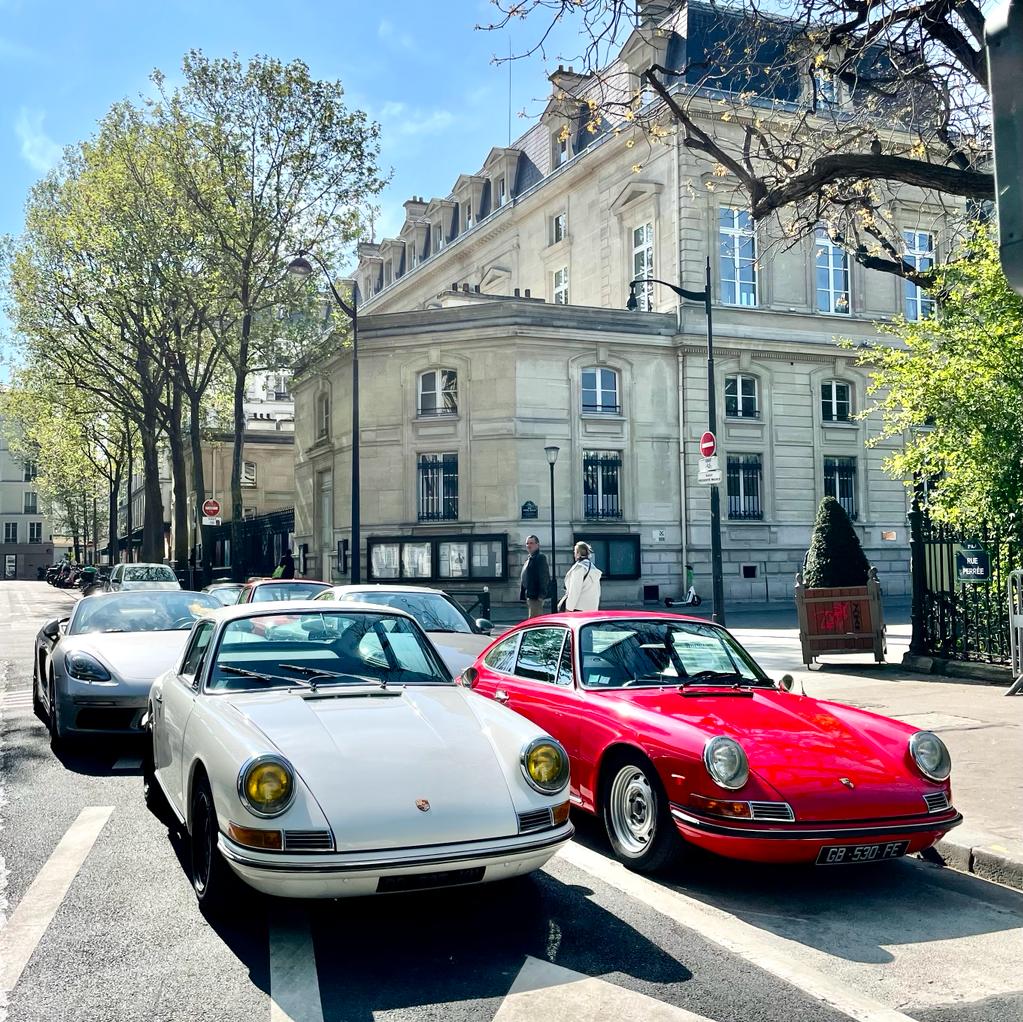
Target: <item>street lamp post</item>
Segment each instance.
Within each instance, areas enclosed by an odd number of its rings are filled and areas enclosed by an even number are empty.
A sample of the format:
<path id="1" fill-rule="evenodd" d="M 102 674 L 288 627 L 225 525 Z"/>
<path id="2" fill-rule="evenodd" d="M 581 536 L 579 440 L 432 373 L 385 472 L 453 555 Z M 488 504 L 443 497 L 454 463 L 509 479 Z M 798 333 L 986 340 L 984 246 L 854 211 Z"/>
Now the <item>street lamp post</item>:
<path id="1" fill-rule="evenodd" d="M 550 476 L 550 516 L 551 538 L 550 564 L 551 574 L 551 613 L 555 613 L 557 609 L 556 543 L 555 524 L 555 466 L 560 448 L 555 445 L 549 445 L 544 448 L 548 460 Z"/>
<path id="2" fill-rule="evenodd" d="M 331 292 L 338 306 L 350 319 L 352 326 L 352 361 L 351 384 L 352 415 L 351 502 L 351 558 L 350 581 L 354 584 L 361 583 L 360 450 L 360 413 L 359 390 L 357 286 L 353 281 L 350 304 L 341 298 L 334 285 L 327 267 L 314 251 L 300 250 L 288 266 L 288 272 L 301 277 L 309 277 L 313 272 L 313 267 L 306 257 L 311 255 L 323 272 Z"/>
<path id="3" fill-rule="evenodd" d="M 663 280 L 647 277 L 636 278 L 629 283 L 630 293 L 626 308 L 634 312 L 638 307 L 635 291 L 638 284 L 657 283 L 667 287 L 681 298 L 704 303 L 707 329 L 708 430 L 716 436 L 716 397 L 713 343 L 711 272 L 709 257 L 706 262 L 705 289 L 696 291 L 680 287 Z M 720 497 L 718 484 L 711 484 L 710 489 L 713 620 L 725 625 L 721 541 Z M 683 564 L 683 578 L 686 569 Z M 684 425 L 680 422 L 680 431 Z"/>

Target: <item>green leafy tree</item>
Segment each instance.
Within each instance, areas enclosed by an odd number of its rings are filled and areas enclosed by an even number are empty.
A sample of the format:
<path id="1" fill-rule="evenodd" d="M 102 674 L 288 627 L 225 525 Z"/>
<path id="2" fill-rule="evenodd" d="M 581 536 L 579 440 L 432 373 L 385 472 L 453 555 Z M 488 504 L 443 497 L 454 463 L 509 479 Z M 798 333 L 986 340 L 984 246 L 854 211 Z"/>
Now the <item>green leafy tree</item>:
<path id="1" fill-rule="evenodd" d="M 927 480 L 927 504 L 933 517 L 964 529 L 990 525 L 1009 535 L 1023 539 L 1023 300 L 1011 290 L 1001 270 L 995 239 L 983 231 L 967 247 L 962 257 L 939 271 L 937 312 L 931 319 L 893 324 L 891 331 L 902 343 L 894 346 L 878 344 L 863 352 L 859 362 L 870 371 L 873 406 L 867 413 L 881 411 L 882 427 L 872 444 L 899 437 L 905 441 L 900 450 L 886 458 L 885 467 L 898 478 Z"/>
<path id="2" fill-rule="evenodd" d="M 870 566 L 848 514 L 835 497 L 828 496 L 823 499 L 817 511 L 812 537 L 803 573 L 804 584 L 809 588 L 825 588 L 859 586 L 866 584 Z"/>

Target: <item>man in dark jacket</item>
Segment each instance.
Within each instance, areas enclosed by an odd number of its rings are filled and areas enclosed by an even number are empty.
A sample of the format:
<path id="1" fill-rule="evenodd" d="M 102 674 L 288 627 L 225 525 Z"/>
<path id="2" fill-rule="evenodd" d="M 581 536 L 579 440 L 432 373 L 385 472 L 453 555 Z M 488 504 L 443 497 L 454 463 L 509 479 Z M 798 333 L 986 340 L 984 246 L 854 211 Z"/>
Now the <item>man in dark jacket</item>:
<path id="1" fill-rule="evenodd" d="M 547 559 L 540 549 L 539 538 L 535 535 L 529 535 L 525 544 L 528 555 L 522 568 L 520 580 L 520 600 L 525 600 L 527 609 L 527 618 L 541 615 L 544 611 L 544 602 L 549 593 L 550 575 Z"/>
<path id="2" fill-rule="evenodd" d="M 295 562 L 290 549 L 286 549 L 281 558 L 279 566 L 283 569 L 280 577 L 286 579 L 293 579 L 295 576 Z"/>

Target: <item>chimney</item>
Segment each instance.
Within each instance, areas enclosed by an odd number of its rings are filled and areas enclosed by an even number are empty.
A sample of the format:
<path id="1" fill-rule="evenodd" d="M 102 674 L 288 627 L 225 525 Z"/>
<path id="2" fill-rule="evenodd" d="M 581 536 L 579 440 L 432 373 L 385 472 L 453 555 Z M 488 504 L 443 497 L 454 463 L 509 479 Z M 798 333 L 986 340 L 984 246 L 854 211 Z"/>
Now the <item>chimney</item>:
<path id="1" fill-rule="evenodd" d="M 478 294 L 480 293 L 481 289 L 479 284 L 478 284 L 474 286 L 474 292 Z"/>
<path id="2" fill-rule="evenodd" d="M 516 287 L 513 292 L 514 296 L 514 297 L 519 298 L 520 296 L 520 288 Z"/>
<path id="3" fill-rule="evenodd" d="M 637 10 L 637 27 L 652 27 L 658 24 L 678 5 L 676 0 L 637 0 L 636 6 Z"/>
<path id="4" fill-rule="evenodd" d="M 524 294 L 525 298 L 530 298 L 531 294 L 530 289 L 526 288 Z"/>
<path id="5" fill-rule="evenodd" d="M 467 283 L 463 283 L 462 286 L 462 290 L 465 294 L 469 292 L 469 284 Z"/>

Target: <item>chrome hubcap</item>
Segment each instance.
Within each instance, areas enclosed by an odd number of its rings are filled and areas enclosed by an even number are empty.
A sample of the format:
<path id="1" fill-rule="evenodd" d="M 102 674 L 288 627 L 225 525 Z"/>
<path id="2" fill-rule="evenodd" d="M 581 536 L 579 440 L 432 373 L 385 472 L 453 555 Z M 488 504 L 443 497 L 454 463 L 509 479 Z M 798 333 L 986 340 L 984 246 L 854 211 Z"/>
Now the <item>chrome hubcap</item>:
<path id="1" fill-rule="evenodd" d="M 632 856 L 639 856 L 648 849 L 653 838 L 656 819 L 656 805 L 654 795 L 647 777 L 640 768 L 630 765 L 620 770 L 613 781 L 610 798 L 610 817 L 615 839 L 626 853 Z"/>

